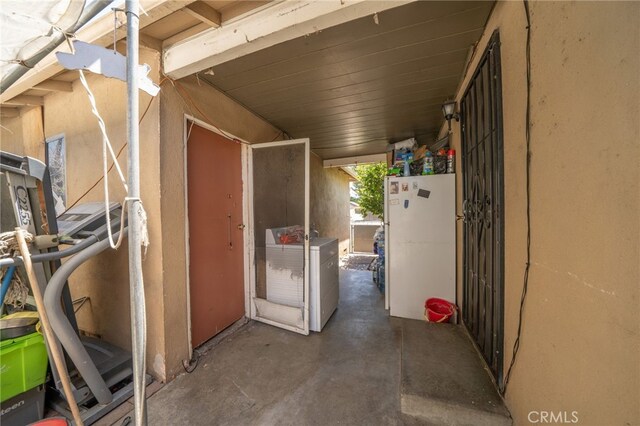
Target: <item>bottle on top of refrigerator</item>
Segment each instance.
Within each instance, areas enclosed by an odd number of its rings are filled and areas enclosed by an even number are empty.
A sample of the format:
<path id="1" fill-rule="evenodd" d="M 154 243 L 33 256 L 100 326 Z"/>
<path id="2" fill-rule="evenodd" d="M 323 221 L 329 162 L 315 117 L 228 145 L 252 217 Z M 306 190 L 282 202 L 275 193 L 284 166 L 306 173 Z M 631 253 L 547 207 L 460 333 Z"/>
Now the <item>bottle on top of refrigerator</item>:
<path id="1" fill-rule="evenodd" d="M 455 150 L 451 149 L 450 148 L 447 152 L 447 168 L 446 172 L 449 173 L 455 173 Z"/>
<path id="2" fill-rule="evenodd" d="M 411 176 L 410 167 L 410 163 L 412 163 L 413 159 L 413 154 L 411 153 L 407 153 L 405 157 L 403 176 L 406 177 Z"/>
<path id="3" fill-rule="evenodd" d="M 433 175 L 434 173 L 434 169 L 433 156 L 431 152 L 427 151 L 425 154 L 424 162 L 423 167 L 423 175 Z"/>

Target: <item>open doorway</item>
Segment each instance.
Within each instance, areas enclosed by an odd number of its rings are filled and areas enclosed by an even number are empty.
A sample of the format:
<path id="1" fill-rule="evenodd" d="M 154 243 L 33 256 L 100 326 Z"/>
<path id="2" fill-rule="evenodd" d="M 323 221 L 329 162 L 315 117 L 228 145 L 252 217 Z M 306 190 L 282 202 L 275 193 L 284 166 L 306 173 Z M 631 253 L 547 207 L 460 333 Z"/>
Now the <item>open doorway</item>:
<path id="1" fill-rule="evenodd" d="M 350 253 L 357 255 L 372 255 L 377 253 L 375 237 L 376 233 L 383 224 L 384 210 L 384 186 L 384 177 L 387 171 L 386 164 L 381 162 L 360 164 L 350 167 L 355 177 L 354 181 L 350 183 Z"/>
<path id="2" fill-rule="evenodd" d="M 383 273 L 384 253 L 383 249 L 384 233 L 383 221 L 384 211 L 384 177 L 387 171 L 386 162 L 371 162 L 362 164 L 353 164 L 344 167 L 354 179 L 349 185 L 350 193 L 349 205 L 350 209 L 350 238 L 349 253 L 341 258 L 341 269 L 355 271 L 370 271 L 372 280 L 384 294 L 384 284 L 379 272 Z"/>

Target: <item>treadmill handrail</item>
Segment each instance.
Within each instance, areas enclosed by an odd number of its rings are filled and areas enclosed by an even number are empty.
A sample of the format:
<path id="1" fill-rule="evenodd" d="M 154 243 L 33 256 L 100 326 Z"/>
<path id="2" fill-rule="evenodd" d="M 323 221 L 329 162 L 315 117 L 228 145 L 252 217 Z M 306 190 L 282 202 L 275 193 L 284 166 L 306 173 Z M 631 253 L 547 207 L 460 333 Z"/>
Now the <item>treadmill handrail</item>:
<path id="1" fill-rule="evenodd" d="M 77 253 L 91 245 L 99 241 L 96 236 L 92 235 L 79 243 L 67 249 L 54 252 L 41 253 L 30 257 L 33 263 L 40 263 L 57 260 L 70 256 Z M 17 256 L 12 258 L 0 259 L 0 267 L 10 266 L 23 265 L 23 261 L 22 256 Z"/>
<path id="2" fill-rule="evenodd" d="M 46 288 L 44 296 L 44 303 L 55 335 L 62 345 L 96 399 L 101 404 L 107 404 L 111 402 L 113 396 L 75 331 L 63 311 L 60 301 L 64 286 L 70 275 L 85 262 L 109 247 L 109 240 L 107 239 L 89 246 L 65 262 L 52 276 Z M 123 232 L 127 233 L 127 227 Z"/>

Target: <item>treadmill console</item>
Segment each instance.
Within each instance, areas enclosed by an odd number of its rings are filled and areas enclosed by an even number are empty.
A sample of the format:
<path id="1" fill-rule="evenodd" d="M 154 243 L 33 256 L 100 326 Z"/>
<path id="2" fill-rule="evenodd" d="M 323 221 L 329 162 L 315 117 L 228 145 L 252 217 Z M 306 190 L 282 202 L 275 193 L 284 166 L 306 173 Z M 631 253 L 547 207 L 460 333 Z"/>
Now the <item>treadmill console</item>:
<path id="1" fill-rule="evenodd" d="M 64 239 L 83 239 L 93 235 L 102 240 L 107 234 L 107 225 L 104 202 L 90 202 L 75 206 L 62 215 L 57 218 L 58 234 Z M 109 213 L 113 232 L 119 228 L 122 214 L 122 208 L 120 204 L 115 202 L 109 204 Z"/>

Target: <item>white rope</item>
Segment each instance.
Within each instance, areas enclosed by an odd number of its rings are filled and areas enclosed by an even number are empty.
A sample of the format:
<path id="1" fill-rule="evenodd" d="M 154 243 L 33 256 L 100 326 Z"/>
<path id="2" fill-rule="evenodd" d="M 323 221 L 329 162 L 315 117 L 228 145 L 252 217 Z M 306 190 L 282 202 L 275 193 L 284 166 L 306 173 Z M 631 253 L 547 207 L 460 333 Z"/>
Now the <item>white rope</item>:
<path id="1" fill-rule="evenodd" d="M 5 295 L 4 304 L 13 306 L 15 308 L 22 309 L 25 305 L 28 299 L 29 293 L 29 289 L 25 283 L 22 280 L 19 274 L 19 270 L 17 268 L 14 272 L 10 285 Z"/>
<path id="2" fill-rule="evenodd" d="M 29 290 L 19 275 L 19 270 L 16 269 L 11 280 L 10 286 L 5 295 L 4 304 L 13 306 L 17 308 L 22 308 L 26 303 L 29 294 Z M 14 257 L 19 252 L 19 248 L 15 231 L 0 233 L 0 258 Z M 25 241 L 29 242 L 33 241 L 33 236 L 24 230 Z M 4 279 L 7 269 L 4 269 L 0 275 L 0 279 Z"/>
<path id="3" fill-rule="evenodd" d="M 126 196 L 123 202 L 119 235 L 117 241 L 113 241 L 113 237 L 109 207 L 110 202 L 108 176 L 108 154 L 110 155 L 118 173 L 121 183 L 128 194 L 128 186 L 125 178 L 107 133 L 106 126 L 98 110 L 95 97 L 89 86 L 84 74 L 83 70 L 78 70 L 81 83 L 87 93 L 93 115 L 97 118 L 102 137 L 103 180 L 104 202 L 109 242 L 112 249 L 118 249 L 123 241 L 124 233 L 124 226 L 128 202 L 134 200 Z M 142 245 L 145 249 L 145 255 L 149 242 L 149 238 L 147 224 L 147 216 L 141 200 L 137 199 L 139 201 L 136 213 L 140 219 L 139 223 L 140 227 L 138 231 L 140 232 Z M 73 54 L 75 52 L 72 44 L 68 38 L 67 41 Z"/>
<path id="4" fill-rule="evenodd" d="M 15 235 L 15 231 L 8 231 L 0 234 L 0 258 L 13 257 L 15 253 L 19 251 L 18 243 Z M 29 233 L 24 231 L 25 241 L 29 243 L 33 241 L 33 236 Z"/>
<path id="5" fill-rule="evenodd" d="M 137 208 L 135 214 L 138 215 L 139 221 L 139 230 L 141 241 L 141 245 L 145 250 L 145 254 L 146 256 L 146 251 L 149 244 L 149 237 L 147 225 L 147 215 L 142 202 L 141 199 L 132 197 L 125 197 L 125 204 L 136 201 L 139 202 L 136 204 Z"/>
<path id="6" fill-rule="evenodd" d="M 121 245 L 124 235 L 123 231 L 125 219 L 126 203 L 123 202 L 119 236 L 118 240 L 114 242 L 111 226 L 111 222 L 109 206 L 110 202 L 108 182 L 108 166 L 107 151 L 109 152 L 113 161 L 125 191 L 128 192 L 128 187 L 123 173 L 109 139 L 104 121 L 97 108 L 95 97 L 89 86 L 82 69 L 78 70 L 81 83 L 87 93 L 91 107 L 91 111 L 96 118 L 102 135 L 103 179 L 103 185 L 105 197 L 104 201 L 107 229 L 109 242 L 112 249 L 117 249 Z M 72 54 L 75 54 L 75 48 L 67 35 L 65 34 L 66 40 Z"/>
<path id="7" fill-rule="evenodd" d="M 109 152 L 115 165 L 123 187 L 128 193 L 128 187 L 116 156 L 114 152 L 107 134 L 106 126 L 97 108 L 95 98 L 90 88 L 82 70 L 79 70 L 80 80 L 88 95 L 92 110 L 92 112 L 97 119 L 102 135 L 103 182 L 104 195 L 104 202 L 108 236 L 110 245 L 112 249 L 118 249 L 122 242 L 124 235 L 123 231 L 126 206 L 126 201 L 123 205 L 120 227 L 120 232 L 117 241 L 114 241 L 111 226 L 111 222 L 109 206 L 110 203 L 108 177 L 108 161 L 107 152 Z"/>

